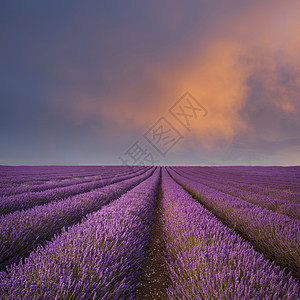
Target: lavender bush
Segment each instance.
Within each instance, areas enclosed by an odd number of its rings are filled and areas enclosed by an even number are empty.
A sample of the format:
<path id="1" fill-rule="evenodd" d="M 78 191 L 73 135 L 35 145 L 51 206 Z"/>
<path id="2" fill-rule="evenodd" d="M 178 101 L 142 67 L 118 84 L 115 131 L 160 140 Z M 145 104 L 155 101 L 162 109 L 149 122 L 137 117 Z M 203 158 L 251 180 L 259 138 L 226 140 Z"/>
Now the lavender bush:
<path id="1" fill-rule="evenodd" d="M 213 211 L 214 214 L 222 219 L 233 228 L 241 233 L 251 241 L 258 248 L 282 266 L 292 268 L 297 275 L 299 275 L 300 265 L 300 221 L 288 217 L 252 204 L 240 199 L 216 190 L 201 184 L 185 178 L 170 170 L 170 173 L 174 179 L 190 192 L 199 198 L 203 204 Z"/>
<path id="2" fill-rule="evenodd" d="M 163 193 L 162 204 L 164 230 L 167 253 L 167 266 L 172 278 L 172 284 L 168 291 L 169 299 L 280 299 L 298 299 L 300 295 L 300 289 L 298 284 L 291 276 L 286 274 L 276 265 L 254 250 L 250 244 L 244 241 L 241 237 L 218 221 L 216 217 L 193 199 L 188 193 L 171 179 L 164 170 L 162 178 L 162 189 Z"/>
<path id="3" fill-rule="evenodd" d="M 153 174 L 153 169 L 144 174 L 86 193 L 74 196 L 57 202 L 53 202 L 43 206 L 37 206 L 31 209 L 24 211 L 19 211 L 0 217 L 0 269 L 13 262 L 17 262 L 22 257 L 29 254 L 36 246 L 60 231 L 62 227 L 67 227 L 78 222 L 87 214 L 97 210 L 111 201 L 117 198 Z"/>
<path id="4" fill-rule="evenodd" d="M 145 258 L 145 251 L 148 243 L 155 205 L 157 199 L 160 176 L 160 171 L 158 168 L 151 177 L 108 206 L 103 207 L 100 211 L 89 215 L 84 222 L 69 228 L 44 248 L 40 247 L 34 252 L 22 263 L 12 266 L 8 276 L 3 276 L 0 283 L 1 299 L 130 299 L 134 299 L 134 292 L 138 283 L 140 268 Z"/>
<path id="5" fill-rule="evenodd" d="M 25 210 L 35 206 L 45 204 L 51 201 L 57 201 L 70 196 L 90 191 L 93 189 L 99 188 L 108 184 L 117 182 L 137 175 L 137 173 L 129 173 L 128 175 L 117 177 L 96 180 L 89 183 L 80 183 L 67 187 L 56 188 L 40 192 L 31 192 L 5 197 L 0 197 L 0 214 L 5 214 L 19 210 L 23 209 Z M 145 168 L 143 170 L 138 172 L 145 172 Z"/>

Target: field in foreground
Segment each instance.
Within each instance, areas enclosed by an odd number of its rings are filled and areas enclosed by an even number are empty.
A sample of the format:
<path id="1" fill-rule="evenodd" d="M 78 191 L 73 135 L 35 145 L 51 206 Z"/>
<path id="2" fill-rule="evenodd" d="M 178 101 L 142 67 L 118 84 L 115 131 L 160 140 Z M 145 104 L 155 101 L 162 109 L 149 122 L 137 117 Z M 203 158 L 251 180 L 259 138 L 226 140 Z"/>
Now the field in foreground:
<path id="1" fill-rule="evenodd" d="M 213 299 L 300 299 L 300 167 L 165 167 L 123 166 L 63 167 L 59 166 L 39 167 L 14 167 L 0 166 L 0 299 Z"/>

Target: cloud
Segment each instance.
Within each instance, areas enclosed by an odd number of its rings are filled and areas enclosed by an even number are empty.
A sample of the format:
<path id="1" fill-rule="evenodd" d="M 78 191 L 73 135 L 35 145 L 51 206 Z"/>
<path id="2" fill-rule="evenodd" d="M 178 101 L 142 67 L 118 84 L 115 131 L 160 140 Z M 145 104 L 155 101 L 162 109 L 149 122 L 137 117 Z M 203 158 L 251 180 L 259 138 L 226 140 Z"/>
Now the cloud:
<path id="1" fill-rule="evenodd" d="M 274 8 L 269 5 L 256 4 L 248 14 L 223 19 L 221 34 L 216 34 L 214 29 L 212 35 L 194 46 L 193 49 L 184 49 L 181 61 L 172 61 L 153 66 L 150 73 L 157 82 L 157 89 L 150 95 L 137 88 L 136 85 L 130 85 L 115 95 L 118 100 L 112 101 L 110 115 L 122 126 L 129 123 L 133 126 L 140 127 L 152 122 L 159 113 L 165 111 L 185 90 L 189 90 L 207 109 L 209 113 L 206 119 L 193 129 L 193 136 L 197 144 L 201 144 L 206 147 L 212 147 L 223 142 L 230 144 L 238 135 L 247 135 L 254 138 L 268 133 L 264 133 L 263 128 L 256 128 L 256 115 L 247 113 L 248 110 L 256 111 L 252 104 L 254 93 L 259 97 L 253 101 L 259 103 L 257 110 L 262 106 L 269 108 L 263 117 L 271 123 L 281 113 L 285 119 L 293 118 L 299 111 L 300 79 L 300 60 L 299 17 L 298 2 L 291 2 L 290 6 L 283 6 L 283 2 L 278 1 Z M 274 131 L 271 137 L 265 135 L 266 139 L 276 140 L 282 138 Z M 145 99 L 142 106 L 137 105 L 130 99 Z M 299 127 L 299 121 L 295 121 L 295 126 Z"/>
<path id="2" fill-rule="evenodd" d="M 300 20 L 300 6 L 298 1 L 288 1 L 289 5 L 282 1 L 255 1 L 246 8 L 228 11 L 223 15 L 222 10 L 209 21 L 205 20 L 206 32 L 199 25 L 199 29 L 191 28 L 194 34 L 188 43 L 178 44 L 176 48 L 168 47 L 164 52 L 163 59 L 157 59 L 157 55 L 150 56 L 151 50 L 156 51 L 155 46 L 144 39 L 148 48 L 138 45 L 140 51 L 131 53 L 135 37 L 126 30 L 114 31 L 109 39 L 109 49 L 115 49 L 121 44 L 126 55 L 120 59 L 116 58 L 117 64 L 112 61 L 99 63 L 95 60 L 96 69 L 94 76 L 95 82 L 99 81 L 100 87 L 92 92 L 76 90 L 53 96 L 57 103 L 64 103 L 65 108 L 59 107 L 63 111 L 68 110 L 71 118 L 80 123 L 98 115 L 109 131 L 117 131 L 121 133 L 143 132 L 162 115 L 167 115 L 168 108 L 188 89 L 208 111 L 208 115 L 193 127 L 191 133 L 182 147 L 212 149 L 216 148 L 227 149 L 236 144 L 253 145 L 257 139 L 271 144 L 295 137 L 300 129 L 300 121 L 296 118 L 300 111 Z M 177 13 L 176 20 L 182 24 L 185 19 L 182 13 Z M 161 23 L 165 14 L 160 13 L 159 18 Z M 127 45 L 126 41 L 127 36 L 131 37 Z M 261 151 L 258 146 L 257 156 Z M 122 54 L 122 50 L 118 49 L 118 53 Z M 212 6 L 216 10 L 215 2 Z"/>

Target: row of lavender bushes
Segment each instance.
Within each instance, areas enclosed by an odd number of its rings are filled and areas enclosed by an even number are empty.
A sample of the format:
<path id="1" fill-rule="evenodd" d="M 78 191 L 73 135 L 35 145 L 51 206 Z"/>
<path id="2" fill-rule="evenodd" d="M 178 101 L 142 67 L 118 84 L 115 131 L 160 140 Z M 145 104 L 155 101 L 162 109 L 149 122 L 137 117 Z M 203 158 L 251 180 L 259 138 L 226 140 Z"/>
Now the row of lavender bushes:
<path id="1" fill-rule="evenodd" d="M 41 206 L 37 206 L 25 211 L 19 211 L 0 217 L 0 269 L 4 269 L 7 266 L 18 261 L 23 257 L 27 255 L 38 245 L 51 238 L 54 234 L 59 233 L 63 227 L 68 227 L 79 222 L 84 216 L 99 209 L 104 205 L 106 205 L 126 192 L 153 174 L 154 168 L 145 173 L 126 180 L 121 181 L 93 191 L 67 198 L 58 202 L 54 202 Z"/>
<path id="2" fill-rule="evenodd" d="M 122 166 L 85 166 L 87 167 L 79 166 L 19 166 L 0 166 L 0 186 L 7 185 L 18 185 L 23 184 L 30 183 L 34 181 L 39 181 L 41 182 L 51 180 L 62 180 L 70 178 L 77 177 L 92 176 L 101 173 L 107 169 L 125 169 L 128 167 Z"/>
<path id="3" fill-rule="evenodd" d="M 278 169 L 278 167 L 272 168 L 273 167 L 264 168 L 260 172 L 261 167 L 252 167 L 248 168 L 234 167 L 200 167 L 183 167 L 180 169 L 185 169 L 192 170 L 197 173 L 205 175 L 216 180 L 230 177 L 233 181 L 246 183 L 250 185 L 254 185 L 258 187 L 262 188 L 266 190 L 266 192 L 271 191 L 277 192 L 277 191 L 285 193 L 286 189 L 287 190 L 298 193 L 300 192 L 300 188 L 299 181 L 296 177 L 296 173 L 300 172 L 295 169 L 296 167 L 292 169 L 290 168 L 277 176 L 275 176 Z M 239 171 L 238 172 L 237 168 L 242 170 Z"/>
<path id="4" fill-rule="evenodd" d="M 46 299 L 135 299 L 134 293 L 136 289 L 142 266 L 146 256 L 146 251 L 149 241 L 151 225 L 153 221 L 155 206 L 158 195 L 158 186 L 160 179 L 160 168 L 152 176 L 109 205 L 104 207 L 99 211 L 87 216 L 84 222 L 69 228 L 44 247 L 40 247 L 21 263 L 10 268 L 8 275 L 3 274 L 0 283 L 0 299 Z"/>
<path id="5" fill-rule="evenodd" d="M 102 187 L 110 183 L 114 183 L 137 175 L 140 173 L 145 171 L 145 169 L 140 170 L 136 173 L 135 169 L 132 170 L 134 171 L 123 176 L 96 180 L 86 183 L 78 183 L 78 184 L 65 187 L 57 188 L 39 192 L 31 192 L 5 197 L 0 198 L 0 215 L 8 214 L 17 210 L 24 210 L 28 209 L 37 205 L 42 205 L 50 202 L 51 201 L 57 201 L 63 199 L 63 198 L 90 191 L 94 189 Z"/>
<path id="6" fill-rule="evenodd" d="M 182 172 L 188 175 L 198 179 L 202 181 L 202 180 L 213 183 L 227 185 L 231 187 L 244 190 L 252 193 L 257 194 L 263 195 L 279 199 L 282 199 L 292 201 L 299 202 L 299 198 L 300 194 L 299 192 L 286 191 L 277 189 L 273 189 L 271 186 L 267 188 L 268 187 L 263 187 L 252 181 L 251 176 L 244 175 L 240 178 L 237 178 L 230 173 L 230 169 L 228 166 L 228 174 L 224 174 L 223 176 L 219 176 L 213 173 L 202 172 L 201 168 L 196 169 L 187 167 L 175 167 L 174 170 Z"/>
<path id="7" fill-rule="evenodd" d="M 289 200 L 287 200 L 259 194 L 253 192 L 230 186 L 225 180 L 223 183 L 219 183 L 203 178 L 194 176 L 196 175 L 180 171 L 176 169 L 172 169 L 180 175 L 186 178 L 202 184 L 217 190 L 233 196 L 238 197 L 246 201 L 260 206 L 276 212 L 281 213 L 288 216 L 292 218 L 300 219 L 300 199 L 300 195 L 297 196 L 295 195 Z M 295 203 L 290 200 L 299 201 L 299 203 Z"/>
<path id="8" fill-rule="evenodd" d="M 216 190 L 209 187 L 185 178 L 179 175 L 175 172 L 169 169 L 169 171 L 173 178 L 189 192 L 196 197 L 208 208 L 213 211 L 215 215 L 223 220 L 232 228 L 240 233 L 253 243 L 256 247 L 281 266 L 293 269 L 297 277 L 300 275 L 300 221 L 269 210 Z"/>
<path id="9" fill-rule="evenodd" d="M 238 179 L 230 173 L 230 168 L 229 166 L 226 175 L 227 176 L 216 176 L 216 174 L 211 173 L 209 174 L 201 172 L 201 168 L 196 169 L 187 167 L 182 167 L 177 169 L 190 175 L 195 176 L 199 179 L 209 181 L 213 183 L 225 184 L 230 187 L 234 187 L 254 193 L 276 198 L 278 199 L 282 199 L 291 201 L 300 202 L 300 192 L 279 190 L 278 191 L 279 185 L 277 182 L 273 189 L 273 184 L 269 182 L 269 186 L 268 188 L 260 186 L 255 185 L 252 180 L 250 176 L 243 177 Z M 272 183 L 272 178 L 266 178 L 266 183 L 270 179 Z M 285 185 L 285 190 L 289 187 Z M 299 189 L 300 188 L 300 184 L 298 184 Z"/>
<path id="10" fill-rule="evenodd" d="M 166 265 L 171 278 L 171 285 L 168 289 L 168 299 L 238 299 L 300 299 L 300 289 L 296 280 L 262 255 L 255 251 L 252 246 L 233 231 L 224 225 L 210 212 L 192 198 L 190 194 L 173 181 L 164 169 L 162 179 L 162 215 L 163 231 L 166 248 Z"/>
<path id="11" fill-rule="evenodd" d="M 109 177 L 114 176 L 118 176 L 122 174 L 128 173 L 128 169 L 120 171 L 119 168 L 111 167 L 112 168 L 107 168 L 102 172 L 87 178 L 83 177 L 77 177 L 61 181 L 57 181 L 53 179 L 48 182 L 40 184 L 28 185 L 24 186 L 1 188 L 0 191 L 0 195 L 1 197 L 5 196 L 9 196 L 26 192 L 38 192 L 55 188 L 69 186 L 81 183 L 91 182 L 95 180 L 100 177 L 103 179 Z M 129 172 L 134 171 L 131 167 Z M 139 168 L 135 167 L 135 169 L 137 172 Z"/>

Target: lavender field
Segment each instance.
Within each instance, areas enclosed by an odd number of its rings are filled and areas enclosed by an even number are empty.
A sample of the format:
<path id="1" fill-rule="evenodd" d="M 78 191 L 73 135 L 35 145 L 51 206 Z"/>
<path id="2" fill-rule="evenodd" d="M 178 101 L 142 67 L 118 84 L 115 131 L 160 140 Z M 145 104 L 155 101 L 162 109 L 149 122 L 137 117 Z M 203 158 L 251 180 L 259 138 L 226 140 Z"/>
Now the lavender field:
<path id="1" fill-rule="evenodd" d="M 300 167 L 202 167 L 86 166 L 66 167 L 60 166 L 16 167 L 0 166 L 0 299 L 205 299 L 300 299 Z"/>

